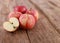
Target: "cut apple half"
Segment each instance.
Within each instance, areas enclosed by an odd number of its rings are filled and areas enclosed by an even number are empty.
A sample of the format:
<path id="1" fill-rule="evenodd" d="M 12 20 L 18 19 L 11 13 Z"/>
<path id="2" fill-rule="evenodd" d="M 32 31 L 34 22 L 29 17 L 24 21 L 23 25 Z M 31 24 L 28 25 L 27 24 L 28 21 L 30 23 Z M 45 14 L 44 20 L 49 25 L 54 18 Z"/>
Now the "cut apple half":
<path id="1" fill-rule="evenodd" d="M 13 17 L 9 19 L 9 21 L 3 23 L 3 26 L 6 31 L 13 32 L 16 30 L 17 30 L 18 26 L 19 26 L 19 22 L 17 18 Z"/>
<path id="2" fill-rule="evenodd" d="M 4 29 L 7 31 L 11 32 L 16 30 L 18 28 L 16 28 L 9 22 L 4 22 L 3 25 Z"/>
<path id="3" fill-rule="evenodd" d="M 9 19 L 9 21 L 12 25 L 13 23 L 13 26 L 18 27 L 19 26 L 19 22 L 17 18 L 13 17 Z"/>

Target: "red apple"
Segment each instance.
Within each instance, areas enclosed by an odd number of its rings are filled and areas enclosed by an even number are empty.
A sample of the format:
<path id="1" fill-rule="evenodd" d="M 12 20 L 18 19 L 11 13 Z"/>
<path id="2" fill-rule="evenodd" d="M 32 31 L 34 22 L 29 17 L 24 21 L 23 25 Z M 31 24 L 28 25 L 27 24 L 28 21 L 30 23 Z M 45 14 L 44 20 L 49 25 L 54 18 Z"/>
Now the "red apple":
<path id="1" fill-rule="evenodd" d="M 24 14 L 20 16 L 19 20 L 21 25 L 27 29 L 30 29 L 34 27 L 35 23 L 35 19 L 32 15 L 28 14 Z"/>
<path id="2" fill-rule="evenodd" d="M 20 12 L 11 12 L 10 14 L 9 12 L 8 18 L 15 17 L 19 19 L 19 18 L 21 14 Z"/>
<path id="3" fill-rule="evenodd" d="M 14 11 L 20 12 L 24 14 L 27 10 L 28 9 L 24 6 L 16 6 L 14 9 Z"/>
<path id="4" fill-rule="evenodd" d="M 39 19 L 39 15 L 37 10 L 33 9 L 31 9 L 26 12 L 27 13 L 33 15 L 36 21 Z"/>

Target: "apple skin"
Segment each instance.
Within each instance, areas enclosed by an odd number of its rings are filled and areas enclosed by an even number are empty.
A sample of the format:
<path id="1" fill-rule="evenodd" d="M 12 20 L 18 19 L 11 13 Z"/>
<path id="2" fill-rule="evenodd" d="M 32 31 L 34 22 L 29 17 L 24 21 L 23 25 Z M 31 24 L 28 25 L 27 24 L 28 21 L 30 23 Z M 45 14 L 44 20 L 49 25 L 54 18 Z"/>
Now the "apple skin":
<path id="1" fill-rule="evenodd" d="M 32 15 L 28 14 L 24 14 L 20 16 L 19 21 L 21 26 L 25 28 L 23 29 L 32 29 L 34 27 L 35 23 L 35 19 Z"/>
<path id="2" fill-rule="evenodd" d="M 33 15 L 36 21 L 39 19 L 39 15 L 37 10 L 33 9 L 29 9 L 31 10 L 27 10 L 27 12 L 25 13 Z"/>
<path id="3" fill-rule="evenodd" d="M 15 17 L 15 18 L 19 19 L 19 18 L 22 13 L 18 12 L 10 12 L 8 16 L 8 18 L 10 18 Z"/>
<path id="4" fill-rule="evenodd" d="M 14 9 L 14 11 L 19 12 L 23 13 L 22 14 L 26 13 L 27 9 L 25 6 L 15 6 Z"/>

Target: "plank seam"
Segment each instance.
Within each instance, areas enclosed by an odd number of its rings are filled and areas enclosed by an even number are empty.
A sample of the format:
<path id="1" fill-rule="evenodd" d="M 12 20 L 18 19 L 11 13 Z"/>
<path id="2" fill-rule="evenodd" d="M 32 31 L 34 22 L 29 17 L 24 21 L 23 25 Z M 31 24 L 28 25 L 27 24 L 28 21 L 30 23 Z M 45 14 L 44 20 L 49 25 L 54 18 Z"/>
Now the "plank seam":
<path id="1" fill-rule="evenodd" d="M 31 41 L 28 34 L 27 30 L 26 29 L 26 33 L 30 43 L 31 43 Z"/>

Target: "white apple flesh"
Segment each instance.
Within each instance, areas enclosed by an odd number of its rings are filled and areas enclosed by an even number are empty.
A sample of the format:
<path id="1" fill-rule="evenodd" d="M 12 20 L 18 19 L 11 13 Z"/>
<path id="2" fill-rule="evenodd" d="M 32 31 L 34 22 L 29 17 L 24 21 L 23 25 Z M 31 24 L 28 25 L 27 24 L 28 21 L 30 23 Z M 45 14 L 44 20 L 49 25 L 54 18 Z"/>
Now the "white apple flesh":
<path id="1" fill-rule="evenodd" d="M 13 17 L 9 19 L 9 21 L 12 25 L 13 23 L 13 26 L 18 27 L 19 26 L 19 22 L 17 18 Z"/>
<path id="2" fill-rule="evenodd" d="M 19 25 L 19 22 L 17 18 L 11 17 L 13 18 L 10 18 L 8 22 L 4 22 L 3 25 L 4 29 L 7 31 L 12 32 L 16 31 Z"/>

